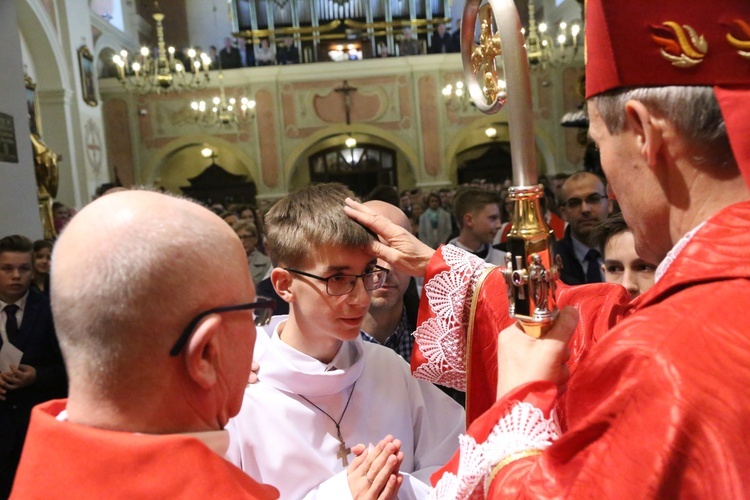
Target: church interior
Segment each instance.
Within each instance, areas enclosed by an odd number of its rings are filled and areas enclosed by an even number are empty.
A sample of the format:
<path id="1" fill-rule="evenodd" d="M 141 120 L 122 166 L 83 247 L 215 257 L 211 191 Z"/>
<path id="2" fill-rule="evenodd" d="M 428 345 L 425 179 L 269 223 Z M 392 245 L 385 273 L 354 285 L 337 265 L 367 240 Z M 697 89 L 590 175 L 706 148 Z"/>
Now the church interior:
<path id="1" fill-rule="evenodd" d="M 0 37 L 3 41 L 0 104 L 0 224 L 3 234 L 23 233 L 33 237 L 49 236 L 40 216 L 56 200 L 76 210 L 91 201 L 99 187 L 108 183 L 125 186 L 143 185 L 213 203 L 244 203 L 262 208 L 296 188 L 313 182 L 339 181 L 361 196 L 377 185 L 393 185 L 400 191 L 420 188 L 426 192 L 479 180 L 501 184 L 511 177 L 508 112 L 486 115 L 477 109 L 467 92 L 457 40 L 464 5 L 462 0 L 160 0 L 15 0 L 0 3 Z M 540 40 L 539 51 L 529 51 L 537 165 L 541 176 L 576 171 L 584 166 L 586 130 L 561 124 L 581 108 L 583 68 L 582 3 L 575 0 L 516 0 L 528 48 Z M 220 52 L 243 50 L 240 67 Z"/>

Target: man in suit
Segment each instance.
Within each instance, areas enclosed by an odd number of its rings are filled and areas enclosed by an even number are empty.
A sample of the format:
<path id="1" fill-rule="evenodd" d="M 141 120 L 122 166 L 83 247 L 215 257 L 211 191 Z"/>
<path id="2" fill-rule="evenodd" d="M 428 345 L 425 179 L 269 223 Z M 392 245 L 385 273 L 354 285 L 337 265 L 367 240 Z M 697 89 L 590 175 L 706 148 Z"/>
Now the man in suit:
<path id="1" fill-rule="evenodd" d="M 294 39 L 290 36 L 284 37 L 284 45 L 278 51 L 278 60 L 279 64 L 299 64 L 300 61 L 298 49 L 294 45 Z"/>
<path id="2" fill-rule="evenodd" d="M 230 37 L 225 37 L 225 45 L 219 53 L 221 69 L 232 69 L 241 67 L 241 59 L 239 50 L 234 46 Z"/>
<path id="3" fill-rule="evenodd" d="M 455 25 L 455 29 L 451 35 L 451 52 L 460 52 L 461 50 L 460 38 L 461 28 L 461 19 L 457 19 Z"/>
<path id="4" fill-rule="evenodd" d="M 255 67 L 255 60 L 254 51 L 252 47 L 248 48 L 247 44 L 247 40 L 244 38 L 238 38 L 238 50 L 240 62 L 241 67 Z"/>
<path id="5" fill-rule="evenodd" d="M 436 29 L 431 38 L 431 45 L 428 53 L 447 53 L 452 52 L 452 40 L 451 35 L 447 33 L 445 24 L 441 23 L 437 25 Z"/>
<path id="6" fill-rule="evenodd" d="M 37 404 L 52 399 L 63 397 L 67 394 L 67 379 L 53 324 L 49 300 L 39 292 L 30 289 L 32 270 L 32 242 L 24 236 L 15 235 L 0 238 L 0 498 L 8 498 L 23 447 L 32 407 Z"/>
<path id="7" fill-rule="evenodd" d="M 601 267 L 603 263 L 601 251 L 591 240 L 591 235 L 595 227 L 606 219 L 613 208 L 607 197 L 604 184 L 598 176 L 589 172 L 579 172 L 567 178 L 562 188 L 562 216 L 569 223 L 564 237 L 555 244 L 554 250 L 558 264 L 561 264 L 560 279 L 568 285 L 603 282 Z"/>

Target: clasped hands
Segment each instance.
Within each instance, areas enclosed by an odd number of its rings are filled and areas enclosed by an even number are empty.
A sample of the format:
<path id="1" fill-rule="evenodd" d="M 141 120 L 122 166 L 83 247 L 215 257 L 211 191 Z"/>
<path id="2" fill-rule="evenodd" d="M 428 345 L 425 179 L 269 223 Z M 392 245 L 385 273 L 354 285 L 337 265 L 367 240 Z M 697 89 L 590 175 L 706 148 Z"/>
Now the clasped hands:
<path id="1" fill-rule="evenodd" d="M 7 392 L 10 390 L 17 390 L 28 386 L 35 382 L 37 374 L 35 368 L 29 365 L 19 364 L 19 366 L 11 365 L 9 371 L 3 372 L 0 373 L 0 400 L 5 400 Z"/>
<path id="2" fill-rule="evenodd" d="M 375 446 L 360 444 L 352 447 L 352 452 L 356 457 L 349 466 L 347 470 L 347 480 L 353 499 L 368 499 L 388 500 L 396 498 L 399 489 L 403 481 L 403 477 L 399 472 L 404 456 L 402 451 L 400 451 L 401 441 L 388 435 Z"/>

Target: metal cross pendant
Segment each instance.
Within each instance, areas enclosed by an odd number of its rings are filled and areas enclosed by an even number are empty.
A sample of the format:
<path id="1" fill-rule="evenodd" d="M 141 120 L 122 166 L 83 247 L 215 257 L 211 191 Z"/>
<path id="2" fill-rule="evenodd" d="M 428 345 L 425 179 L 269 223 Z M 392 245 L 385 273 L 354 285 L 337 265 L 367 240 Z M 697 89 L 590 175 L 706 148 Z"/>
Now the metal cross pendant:
<path id="1" fill-rule="evenodd" d="M 348 466 L 348 461 L 347 456 L 351 453 L 351 449 L 346 447 L 345 442 L 342 437 L 339 425 L 336 425 L 338 439 L 340 443 L 339 450 L 337 457 L 342 460 L 342 464 L 344 467 Z"/>
<path id="2" fill-rule="evenodd" d="M 350 452 L 351 454 L 351 449 L 346 447 L 345 443 L 342 441 L 340 442 L 339 451 L 337 455 L 337 458 L 342 460 L 342 464 L 344 467 L 348 466 L 348 462 L 347 457 Z"/>

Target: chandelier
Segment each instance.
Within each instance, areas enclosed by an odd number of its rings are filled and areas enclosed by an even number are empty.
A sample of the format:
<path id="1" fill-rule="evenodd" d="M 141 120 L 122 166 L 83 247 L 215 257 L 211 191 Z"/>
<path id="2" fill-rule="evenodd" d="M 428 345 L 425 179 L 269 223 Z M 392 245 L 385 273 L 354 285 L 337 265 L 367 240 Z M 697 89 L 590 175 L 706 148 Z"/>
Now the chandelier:
<path id="1" fill-rule="evenodd" d="M 471 105 L 473 104 L 463 81 L 459 80 L 454 83 L 449 83 L 445 85 L 442 90 L 442 94 L 444 98 L 446 106 L 452 111 L 465 110 Z"/>
<path id="2" fill-rule="evenodd" d="M 154 93 L 159 94 L 170 91 L 193 90 L 205 87 L 209 80 L 209 67 L 211 63 L 210 57 L 205 53 L 198 54 L 195 50 L 191 48 L 179 58 L 173 46 L 166 47 L 162 22 L 164 18 L 164 14 L 160 12 L 157 1 L 156 6 L 157 11 L 152 16 L 156 24 L 157 42 L 157 48 L 152 50 L 145 46 L 140 49 L 140 53 L 131 56 L 124 50 L 113 57 L 118 73 L 118 78 L 127 91 L 143 94 Z"/>
<path id="3" fill-rule="evenodd" d="M 554 65 L 567 64 L 573 61 L 578 52 L 579 45 L 579 35 L 581 35 L 581 26 L 577 23 L 573 23 L 569 26 L 567 22 L 560 22 L 558 33 L 554 38 L 550 35 L 548 23 L 542 22 L 537 25 L 535 11 L 534 0 L 528 0 L 529 24 L 528 29 L 521 29 L 524 36 L 527 55 L 531 66 L 540 65 L 543 69 L 548 64 Z"/>
<path id="4" fill-rule="evenodd" d="M 256 105 L 255 101 L 243 96 L 238 100 L 234 97 L 227 98 L 223 82 L 223 74 L 219 70 L 219 95 L 214 97 L 208 102 L 203 100 L 190 102 L 195 121 L 198 125 L 205 127 L 223 126 L 228 128 L 239 124 L 245 121 L 253 112 Z"/>
<path id="5" fill-rule="evenodd" d="M 469 93 L 465 83 L 461 79 L 455 82 L 446 84 L 442 89 L 442 93 L 446 107 L 452 111 L 465 111 L 470 107 L 475 105 Z M 504 90 L 506 85 L 504 80 L 498 79 L 498 85 L 500 89 Z"/>

